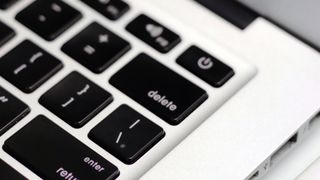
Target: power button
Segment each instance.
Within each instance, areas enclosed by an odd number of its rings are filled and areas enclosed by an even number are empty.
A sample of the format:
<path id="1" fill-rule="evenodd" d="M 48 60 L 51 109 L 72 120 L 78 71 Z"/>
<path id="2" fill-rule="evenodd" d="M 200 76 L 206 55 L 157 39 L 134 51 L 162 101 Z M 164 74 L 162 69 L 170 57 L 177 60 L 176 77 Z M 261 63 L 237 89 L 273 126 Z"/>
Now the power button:
<path id="1" fill-rule="evenodd" d="M 235 74 L 232 68 L 222 62 L 209 54 L 206 52 L 195 46 L 192 46 L 186 50 L 177 60 L 178 65 L 179 64 L 194 74 L 208 83 L 214 87 L 218 87 L 217 88 L 222 86 Z"/>
<path id="2" fill-rule="evenodd" d="M 199 57 L 198 63 L 198 67 L 204 70 L 207 70 L 212 68 L 214 64 L 211 58 L 207 57 L 201 57 L 200 59 Z"/>

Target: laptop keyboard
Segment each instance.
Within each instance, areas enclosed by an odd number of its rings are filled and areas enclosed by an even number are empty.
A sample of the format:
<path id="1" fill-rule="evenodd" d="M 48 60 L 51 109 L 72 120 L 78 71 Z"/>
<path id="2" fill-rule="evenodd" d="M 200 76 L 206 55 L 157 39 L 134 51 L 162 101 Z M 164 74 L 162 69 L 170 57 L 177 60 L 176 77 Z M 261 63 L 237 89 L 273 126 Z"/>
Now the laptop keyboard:
<path id="1" fill-rule="evenodd" d="M 44 179 L 117 179 L 132 179 L 142 174 L 135 169 L 148 169 L 167 153 L 189 133 L 218 108 L 254 75 L 253 67 L 237 60 L 223 60 L 202 49 L 202 41 L 187 40 L 186 35 L 151 13 L 147 11 L 137 11 L 134 3 L 117 0 L 83 0 L 78 2 L 55 0 L 36 0 L 31 2 L 19 1 L 16 5 L 21 8 L 11 15 L 7 15 L 15 6 L 9 8 L 13 1 L 0 1 L 0 8 L 7 9 L 0 12 L 16 21 L 13 23 L 0 16 L 0 47 L 0 72 L 0 139 L 6 155 L 0 158 L 0 164 L 5 160 L 9 165 L 4 167 L 9 169 L 13 161 L 30 170 L 27 174 Z M 19 173 L 12 173 L 12 176 L 19 176 Z M 137 174 L 129 175 L 130 171 Z M 0 165 L 1 172 L 4 166 Z M 73 29 L 76 25 L 78 30 Z"/>

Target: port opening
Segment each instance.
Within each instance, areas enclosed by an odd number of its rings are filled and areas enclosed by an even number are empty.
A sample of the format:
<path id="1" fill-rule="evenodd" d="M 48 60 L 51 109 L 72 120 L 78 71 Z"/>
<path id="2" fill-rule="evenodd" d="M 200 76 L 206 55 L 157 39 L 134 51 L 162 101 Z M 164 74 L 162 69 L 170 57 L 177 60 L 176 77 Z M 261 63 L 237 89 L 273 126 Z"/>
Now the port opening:
<path id="1" fill-rule="evenodd" d="M 316 123 L 320 122 L 320 113 L 319 113 L 309 121 L 309 128 L 311 129 Z"/>
<path id="2" fill-rule="evenodd" d="M 298 133 L 295 134 L 283 145 L 271 156 L 270 163 L 272 165 L 280 160 L 287 151 L 298 141 Z"/>
<path id="3" fill-rule="evenodd" d="M 248 180 L 253 180 L 257 179 L 259 175 L 259 171 L 256 171 L 255 173 L 248 178 Z"/>

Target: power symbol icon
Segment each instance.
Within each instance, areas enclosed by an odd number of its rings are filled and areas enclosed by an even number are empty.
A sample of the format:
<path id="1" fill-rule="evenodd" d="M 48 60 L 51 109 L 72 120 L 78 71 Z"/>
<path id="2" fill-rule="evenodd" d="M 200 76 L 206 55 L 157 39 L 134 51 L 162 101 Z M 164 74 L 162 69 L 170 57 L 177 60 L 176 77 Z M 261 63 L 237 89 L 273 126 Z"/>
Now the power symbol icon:
<path id="1" fill-rule="evenodd" d="M 212 58 L 202 57 L 198 60 L 198 65 L 201 69 L 206 70 L 207 70 L 213 67 L 214 64 L 212 60 L 210 59 Z"/>

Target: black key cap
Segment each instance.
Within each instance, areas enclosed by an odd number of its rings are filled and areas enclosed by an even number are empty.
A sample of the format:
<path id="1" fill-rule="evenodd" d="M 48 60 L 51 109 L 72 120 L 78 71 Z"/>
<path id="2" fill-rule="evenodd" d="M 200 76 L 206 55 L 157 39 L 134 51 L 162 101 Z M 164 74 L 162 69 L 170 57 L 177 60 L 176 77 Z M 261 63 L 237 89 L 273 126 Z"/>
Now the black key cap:
<path id="1" fill-rule="evenodd" d="M 81 13 L 60 0 L 37 0 L 25 9 L 19 13 L 16 17 L 16 19 L 43 38 L 49 41 L 53 40 L 56 38 L 82 17 Z"/>
<path id="2" fill-rule="evenodd" d="M 4 24 L 0 21 L 0 47 L 13 37 L 15 36 L 15 33 L 11 28 Z"/>
<path id="3" fill-rule="evenodd" d="M 131 33 L 139 38 L 143 41 L 148 44 L 155 49 L 162 53 L 166 53 L 168 52 L 178 44 L 181 40 L 181 38 L 176 34 L 148 17 L 144 15 L 140 15 L 127 26 L 126 29 Z"/>
<path id="4" fill-rule="evenodd" d="M 39 101 L 42 105 L 48 109 L 70 125 L 76 128 L 80 128 L 97 114 L 105 107 L 112 102 L 113 98 L 109 93 L 86 78 L 77 72 L 73 72 L 65 78 L 42 96 Z"/>
<path id="5" fill-rule="evenodd" d="M 7 9 L 16 2 L 19 0 L 1 0 L 0 3 L 0 9 Z"/>
<path id="6" fill-rule="evenodd" d="M 24 177 L 14 169 L 3 161 L 3 160 L 0 159 L 0 175 L 1 179 L 6 180 L 26 180 L 26 178 Z"/>
<path id="7" fill-rule="evenodd" d="M 80 0 L 83 2 L 100 13 L 106 17 L 111 20 L 117 20 L 129 10 L 129 5 L 121 0 Z"/>
<path id="8" fill-rule="evenodd" d="M 68 133 L 43 116 L 38 116 L 6 141 L 3 147 L 4 150 L 16 159 L 29 168 L 43 179 L 52 180 L 78 180 L 83 179 L 106 180 L 114 180 L 119 174 L 119 169 L 99 155 Z"/>
<path id="9" fill-rule="evenodd" d="M 93 129 L 90 131 L 89 136 L 92 140 L 122 161 L 127 164 L 131 164 L 138 160 L 144 154 L 165 136 L 165 133 L 162 128 L 152 122 L 137 112 L 126 105 L 122 105 L 112 113 L 105 119 Z"/>
<path id="10" fill-rule="evenodd" d="M 30 111 L 29 107 L 11 94 L 0 86 L 0 135 L 2 134 L 20 120 L 27 115 Z"/>
<path id="11" fill-rule="evenodd" d="M 4 77 L 8 81 L 14 85 L 18 88 L 26 93 L 31 93 L 46 81 L 63 67 L 62 63 L 54 57 L 33 43 L 27 40 L 25 40 L 10 52 L 0 59 L 0 75 Z"/>
<path id="12" fill-rule="evenodd" d="M 110 79 L 110 83 L 127 95 L 172 125 L 177 125 L 206 100 L 208 96 L 206 92 L 189 81 L 159 63 L 147 55 L 143 54 L 140 54 L 133 60 Z"/>
<path id="13" fill-rule="evenodd" d="M 222 86 L 235 74 L 232 68 L 231 68 L 217 59 L 195 46 L 192 46 L 184 52 L 177 60 L 177 63 L 196 75 L 214 87 L 220 87 Z"/>
<path id="14" fill-rule="evenodd" d="M 130 44 L 126 41 L 121 38 L 100 25 L 96 23 L 93 23 L 90 25 L 76 36 L 73 38 L 62 47 L 62 50 L 67 54 L 84 66 L 96 73 L 100 73 L 103 71 L 124 54 L 131 48 Z"/>

